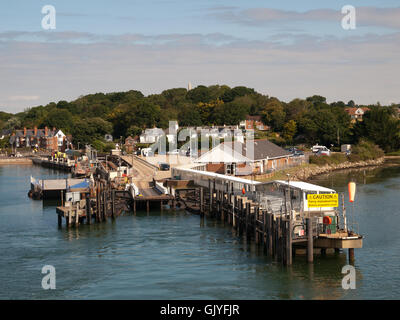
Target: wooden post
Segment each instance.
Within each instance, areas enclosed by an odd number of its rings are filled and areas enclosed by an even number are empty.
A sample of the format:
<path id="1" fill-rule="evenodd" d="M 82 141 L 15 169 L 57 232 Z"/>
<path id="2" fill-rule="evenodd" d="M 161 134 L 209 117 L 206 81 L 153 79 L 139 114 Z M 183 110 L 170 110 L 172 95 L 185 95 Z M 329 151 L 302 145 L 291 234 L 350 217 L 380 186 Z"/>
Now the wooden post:
<path id="1" fill-rule="evenodd" d="M 147 213 L 148 215 L 150 211 L 150 207 L 149 200 L 146 200 L 146 207 Z"/>
<path id="2" fill-rule="evenodd" d="M 312 263 L 313 261 L 313 237 L 312 222 L 311 218 L 308 218 L 306 219 L 307 223 L 307 234 L 308 238 L 307 247 L 307 259 L 309 263 Z"/>
<path id="3" fill-rule="evenodd" d="M 106 221 L 107 221 L 107 213 L 108 215 L 107 208 L 108 210 L 107 205 L 107 193 L 105 189 L 103 192 L 103 220 Z"/>
<path id="4" fill-rule="evenodd" d="M 86 222 L 87 224 L 91 224 L 91 220 L 90 205 L 90 193 L 86 193 L 85 195 L 86 205 Z"/>
<path id="5" fill-rule="evenodd" d="M 259 208 L 258 206 L 254 208 L 254 216 L 253 214 L 254 220 L 254 235 L 256 244 L 260 243 L 259 242 L 259 234 L 257 230 L 259 215 Z"/>
<path id="6" fill-rule="evenodd" d="M 115 190 L 112 190 L 111 193 L 111 213 L 112 219 L 115 219 Z"/>
<path id="7" fill-rule="evenodd" d="M 204 216 L 204 191 L 203 187 L 200 187 L 200 215 L 203 216 Z"/>
<path id="8" fill-rule="evenodd" d="M 289 221 L 287 223 L 287 229 L 286 233 L 287 237 L 286 250 L 286 264 L 288 265 L 292 265 L 292 228 L 293 228 L 291 219 L 289 219 Z"/>
<path id="9" fill-rule="evenodd" d="M 354 252 L 354 248 L 349 248 L 348 251 L 348 256 L 349 262 L 350 264 L 354 263 L 355 259 Z"/>
<path id="10" fill-rule="evenodd" d="M 261 242 L 263 249 L 264 250 L 265 250 L 266 244 L 265 234 L 266 232 L 266 213 L 263 209 L 262 212 L 262 229 Z"/>
<path id="11" fill-rule="evenodd" d="M 64 201 L 63 190 L 61 190 L 61 206 L 64 206 Z"/>
<path id="12" fill-rule="evenodd" d="M 58 228 L 61 229 L 62 227 L 62 218 L 60 214 L 58 214 Z"/>
<path id="13" fill-rule="evenodd" d="M 135 217 L 136 215 L 136 199 L 134 199 L 133 202 L 133 210 Z"/>
<path id="14" fill-rule="evenodd" d="M 164 201 L 160 200 L 160 210 L 162 214 L 163 212 L 163 202 Z"/>
<path id="15" fill-rule="evenodd" d="M 209 203 L 208 214 L 211 215 L 212 209 L 212 192 L 211 179 L 209 179 L 209 189 L 208 187 L 209 195 Z"/>
<path id="16" fill-rule="evenodd" d="M 80 202 L 77 202 L 76 204 L 75 219 L 75 227 L 78 227 L 79 225 L 79 214 L 80 206 Z"/>
<path id="17" fill-rule="evenodd" d="M 250 209 L 251 211 L 250 203 L 248 202 L 246 203 L 245 220 L 245 232 L 247 237 L 249 237 L 250 236 L 249 229 Z"/>
<path id="18" fill-rule="evenodd" d="M 72 211 L 70 211 L 68 215 L 68 226 L 69 228 L 72 224 Z"/>
<path id="19" fill-rule="evenodd" d="M 236 210 L 237 198 L 236 196 L 233 197 L 232 210 L 232 225 L 235 229 L 237 225 L 237 223 L 235 213 Z"/>
<path id="20" fill-rule="evenodd" d="M 347 224 L 346 209 L 344 203 L 345 205 L 344 198 L 344 193 L 342 193 L 341 197 L 342 203 L 342 207 L 343 223 L 344 231 L 347 231 Z"/>

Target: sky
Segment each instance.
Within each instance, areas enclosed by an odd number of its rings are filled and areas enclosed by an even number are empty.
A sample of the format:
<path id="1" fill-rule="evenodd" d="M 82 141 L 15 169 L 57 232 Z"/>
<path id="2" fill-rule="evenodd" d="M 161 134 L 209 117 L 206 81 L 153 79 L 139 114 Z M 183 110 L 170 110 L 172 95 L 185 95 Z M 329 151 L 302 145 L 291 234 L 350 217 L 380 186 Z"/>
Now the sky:
<path id="1" fill-rule="evenodd" d="M 27 108 L 63 100 L 70 101 L 88 93 L 139 90 L 146 95 L 172 88 L 202 85 L 223 84 L 234 86 L 243 85 L 285 101 L 317 94 L 325 96 L 329 102 L 354 100 L 358 104 L 370 104 L 378 102 L 382 104 L 400 103 L 399 83 L 400 57 L 400 3 L 396 0 L 282 0 L 278 1 L 208 0 L 160 0 L 156 1 L 100 0 L 34 0 L 2 0 L 0 4 L 0 111 L 19 112 Z M 51 4 L 56 10 L 56 29 L 42 29 L 42 8 Z M 352 5 L 356 10 L 356 29 L 344 30 L 342 24 L 344 5 Z"/>

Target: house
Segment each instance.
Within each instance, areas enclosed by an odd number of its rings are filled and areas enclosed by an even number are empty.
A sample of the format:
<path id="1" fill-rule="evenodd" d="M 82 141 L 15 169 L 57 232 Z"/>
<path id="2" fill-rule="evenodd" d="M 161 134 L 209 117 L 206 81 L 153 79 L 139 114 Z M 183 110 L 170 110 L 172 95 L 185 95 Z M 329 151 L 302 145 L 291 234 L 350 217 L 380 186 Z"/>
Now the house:
<path id="1" fill-rule="evenodd" d="M 231 142 L 225 142 L 218 145 L 195 160 L 196 163 L 206 164 L 207 171 L 217 172 L 215 173 L 238 175 L 261 174 L 284 168 L 294 164 L 293 155 L 287 151 L 267 140 L 247 140 L 245 143 L 237 141 Z"/>
<path id="2" fill-rule="evenodd" d="M 49 151 L 65 151 L 71 139 L 72 138 L 68 139 L 66 135 L 60 130 L 57 131 L 54 127 L 51 131 L 47 126 L 43 129 L 38 129 L 35 125 L 34 129 L 29 129 L 25 128 L 22 130 L 16 130 L 16 132 L 11 135 L 10 140 L 10 144 L 18 148 L 30 148 L 41 148 L 45 149 Z"/>
<path id="3" fill-rule="evenodd" d="M 262 120 L 261 116 L 255 116 L 247 115 L 245 120 L 241 121 L 240 126 L 243 127 L 247 130 L 252 130 L 257 129 L 263 131 L 269 130 L 270 128 L 269 126 L 265 125 L 262 121 Z"/>
<path id="4" fill-rule="evenodd" d="M 365 107 L 354 107 L 350 108 L 346 108 L 345 110 L 351 117 L 351 121 L 354 122 L 358 121 L 362 121 L 363 116 L 365 113 L 366 112 L 370 110 L 369 108 Z"/>

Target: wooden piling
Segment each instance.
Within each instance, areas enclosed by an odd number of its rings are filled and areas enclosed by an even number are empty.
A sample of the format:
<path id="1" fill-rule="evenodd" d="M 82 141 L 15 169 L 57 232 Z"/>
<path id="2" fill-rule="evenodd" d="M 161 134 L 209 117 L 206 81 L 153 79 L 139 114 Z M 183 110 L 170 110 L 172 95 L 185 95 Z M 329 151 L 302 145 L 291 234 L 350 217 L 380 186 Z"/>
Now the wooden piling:
<path id="1" fill-rule="evenodd" d="M 307 244 L 307 261 L 310 263 L 314 262 L 313 261 L 313 237 L 312 222 L 311 218 L 308 218 L 306 219 L 307 223 L 307 235 L 308 239 Z"/>
<path id="2" fill-rule="evenodd" d="M 286 242 L 287 240 L 286 247 L 286 264 L 288 265 L 292 265 L 292 230 L 293 226 L 292 221 L 290 218 L 288 222 L 287 220 L 287 224 L 286 237 L 287 235 Z"/>
<path id="3" fill-rule="evenodd" d="M 350 264 L 354 263 L 355 259 L 354 250 L 354 248 L 349 248 L 348 251 L 348 259 Z"/>
<path id="4" fill-rule="evenodd" d="M 90 205 L 90 193 L 86 193 L 85 195 L 86 205 L 85 210 L 86 208 L 86 222 L 87 224 L 91 224 L 91 220 Z"/>

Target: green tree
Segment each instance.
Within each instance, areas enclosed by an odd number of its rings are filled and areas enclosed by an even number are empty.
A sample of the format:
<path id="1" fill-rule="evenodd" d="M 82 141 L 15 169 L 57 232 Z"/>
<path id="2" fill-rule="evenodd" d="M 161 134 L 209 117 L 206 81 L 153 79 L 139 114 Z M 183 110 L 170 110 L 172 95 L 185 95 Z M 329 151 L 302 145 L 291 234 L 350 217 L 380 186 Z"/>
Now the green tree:
<path id="1" fill-rule="evenodd" d="M 297 125 L 295 121 L 293 120 L 289 120 L 289 121 L 285 123 L 283 131 L 283 136 L 285 140 L 289 143 L 292 143 L 294 137 L 297 131 Z"/>

